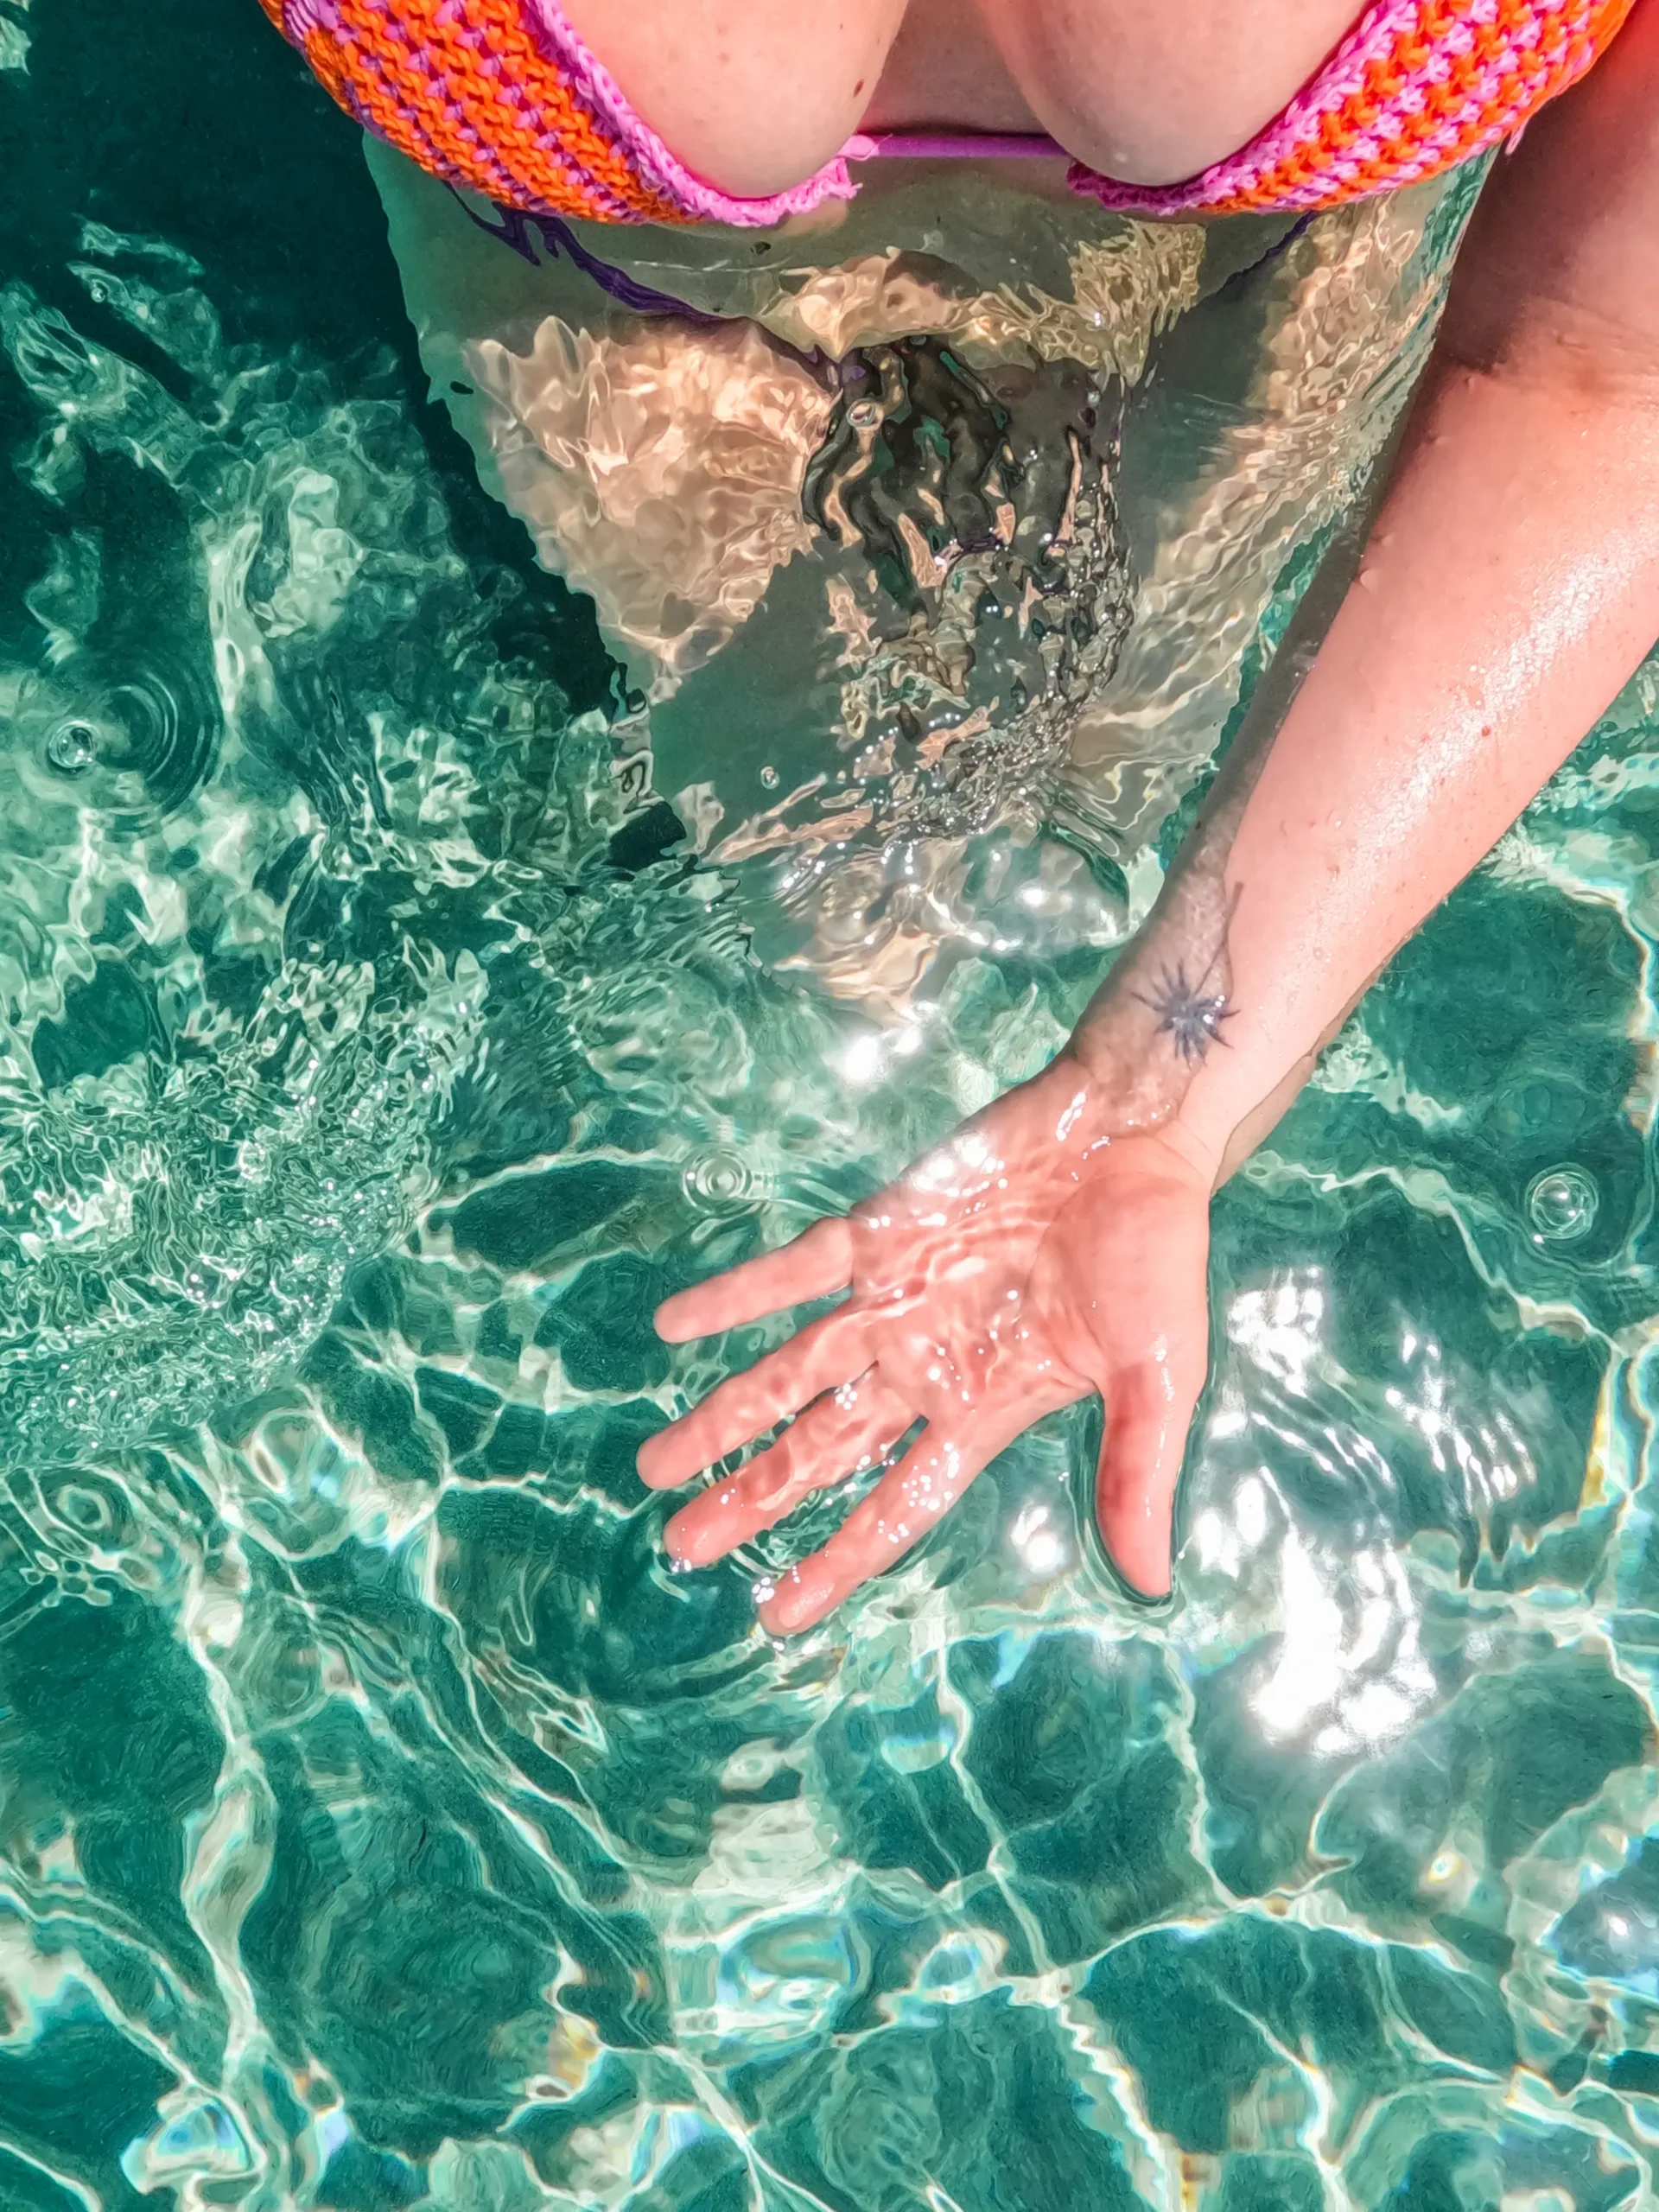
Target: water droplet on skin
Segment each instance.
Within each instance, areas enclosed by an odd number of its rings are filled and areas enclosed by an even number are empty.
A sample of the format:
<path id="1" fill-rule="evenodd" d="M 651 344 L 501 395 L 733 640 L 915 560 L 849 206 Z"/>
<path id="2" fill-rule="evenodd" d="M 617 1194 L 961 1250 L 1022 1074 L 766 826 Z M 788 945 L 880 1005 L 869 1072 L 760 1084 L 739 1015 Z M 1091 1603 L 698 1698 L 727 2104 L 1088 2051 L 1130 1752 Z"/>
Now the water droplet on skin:
<path id="1" fill-rule="evenodd" d="M 1569 1165 L 1550 1169 L 1535 1177 L 1526 1192 L 1525 1208 L 1537 1240 L 1567 1243 L 1582 1237 L 1593 1226 L 1600 1198 L 1593 1179 L 1583 1169 Z"/>
<path id="2" fill-rule="evenodd" d="M 95 733 L 87 723 L 73 720 L 60 727 L 48 740 L 45 749 L 47 761 L 54 771 L 67 777 L 78 777 L 86 772 L 96 762 L 98 750 Z"/>

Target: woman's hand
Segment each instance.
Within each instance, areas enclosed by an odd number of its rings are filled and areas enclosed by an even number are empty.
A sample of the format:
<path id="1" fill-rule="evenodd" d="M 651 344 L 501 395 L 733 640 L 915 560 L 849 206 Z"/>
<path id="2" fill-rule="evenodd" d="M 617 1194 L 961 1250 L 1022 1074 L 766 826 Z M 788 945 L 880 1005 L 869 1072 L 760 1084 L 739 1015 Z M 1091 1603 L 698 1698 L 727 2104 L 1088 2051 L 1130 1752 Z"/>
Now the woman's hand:
<path id="1" fill-rule="evenodd" d="M 645 1445 L 639 1472 L 652 1487 L 674 1486 L 796 1414 L 781 1438 L 677 1513 L 666 1533 L 677 1560 L 708 1565 L 780 1519 L 807 1497 L 883 1459 L 919 1420 L 921 1433 L 824 1547 L 783 1578 L 760 1616 L 775 1633 L 807 1628 L 919 1540 L 990 1460 L 1037 1419 L 1094 1390 L 1105 1401 L 1106 1425 L 1096 1498 L 1102 1527 L 1117 1565 L 1143 1591 L 1168 1587 L 1170 1517 L 1187 1430 L 1205 1376 L 1207 1211 L 1214 1169 L 1174 1126 L 1122 1129 L 1121 1086 L 1103 1083 L 1067 1052 L 1040 1076 L 1006 1096 L 847 1217 L 820 1222 L 788 1246 L 666 1301 L 656 1321 L 671 1342 L 706 1336 L 850 1287 L 850 1297 Z"/>

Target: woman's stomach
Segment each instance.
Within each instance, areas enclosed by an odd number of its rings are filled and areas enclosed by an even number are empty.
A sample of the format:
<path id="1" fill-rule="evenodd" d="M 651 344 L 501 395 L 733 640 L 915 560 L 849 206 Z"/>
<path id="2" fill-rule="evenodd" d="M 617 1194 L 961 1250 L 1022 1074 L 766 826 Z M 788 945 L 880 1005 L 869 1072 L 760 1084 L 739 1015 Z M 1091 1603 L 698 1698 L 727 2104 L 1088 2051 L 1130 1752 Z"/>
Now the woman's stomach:
<path id="1" fill-rule="evenodd" d="M 769 232 L 510 223 L 508 241 L 398 156 L 368 143 L 426 366 L 492 488 L 530 531 L 543 563 L 591 595 L 632 689 L 618 731 L 620 771 L 673 836 L 734 873 L 762 950 L 806 965 L 839 994 L 903 1007 L 973 934 L 1014 946 L 1035 930 L 1106 947 L 1132 926 L 1156 887 L 1156 833 L 1236 702 L 1243 652 L 1296 544 L 1318 539 L 1387 434 L 1424 349 L 1469 185 L 1432 187 L 1303 223 L 1140 224 L 1070 196 L 1058 163 L 876 163 L 876 190 Z"/>

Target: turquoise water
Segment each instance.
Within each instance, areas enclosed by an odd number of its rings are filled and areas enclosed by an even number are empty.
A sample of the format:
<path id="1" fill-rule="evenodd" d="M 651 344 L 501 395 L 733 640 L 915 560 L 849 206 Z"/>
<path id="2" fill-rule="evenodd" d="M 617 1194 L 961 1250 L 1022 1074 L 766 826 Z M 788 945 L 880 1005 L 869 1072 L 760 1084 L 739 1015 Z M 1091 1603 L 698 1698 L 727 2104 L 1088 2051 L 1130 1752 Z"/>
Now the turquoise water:
<path id="1" fill-rule="evenodd" d="M 1082 1524 L 1089 1412 L 1045 1425 L 977 1485 L 925 1554 L 787 1649 L 754 1630 L 752 1578 L 808 1545 L 833 1501 L 728 1569 L 671 1579 L 631 1458 L 638 1440 L 759 1339 L 669 1353 L 646 1324 L 658 1296 L 849 1198 L 1052 1048 L 1155 876 L 1160 815 L 1190 791 L 1252 638 L 1280 628 L 1310 558 L 1259 482 L 1265 443 L 1213 486 L 1257 294 L 1222 287 L 1170 331 L 1124 422 L 1088 604 L 1148 712 L 1104 778 L 1056 780 L 1016 836 L 976 784 L 922 990 L 858 995 L 829 873 L 803 903 L 795 856 L 677 857 L 656 808 L 692 780 L 700 706 L 662 706 L 654 785 L 639 775 L 641 705 L 585 600 L 543 572 L 429 386 L 359 145 L 249 5 L 175 0 L 161 13 L 0 4 L 4 112 L 0 737 L 0 2203 L 754 2212 L 1054 2212 L 1076 2207 L 1605 2208 L 1649 2200 L 1659 2113 L 1659 1848 L 1653 1759 L 1659 1579 L 1650 1478 L 1653 829 L 1659 689 L 1645 671 L 1506 843 L 1373 991 L 1289 1121 L 1217 1209 L 1216 1357 L 1170 1605 L 1127 1601 Z M 1260 607 L 1232 569 L 1219 606 L 1186 585 L 1224 542 L 1267 549 Z M 1306 305 L 1341 293 L 1317 239 L 1274 264 Z M 1317 440 L 1299 451 L 1304 510 L 1349 480 Z M 779 795 L 811 762 L 787 692 L 777 729 Z M 1427 282 L 1456 224 L 1449 207 L 1399 262 Z M 1165 626 L 1118 626 L 1166 579 Z M 730 822 L 752 801 L 708 746 Z"/>

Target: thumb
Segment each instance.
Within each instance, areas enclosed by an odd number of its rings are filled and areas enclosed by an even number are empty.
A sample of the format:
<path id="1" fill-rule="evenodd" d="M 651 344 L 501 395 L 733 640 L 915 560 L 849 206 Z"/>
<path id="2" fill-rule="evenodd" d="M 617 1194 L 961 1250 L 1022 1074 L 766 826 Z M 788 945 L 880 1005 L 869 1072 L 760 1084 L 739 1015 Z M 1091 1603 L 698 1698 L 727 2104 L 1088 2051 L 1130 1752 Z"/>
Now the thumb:
<path id="1" fill-rule="evenodd" d="M 1201 1333 L 1158 1336 L 1141 1357 L 1106 1379 L 1101 1389 L 1106 1413 L 1096 1495 L 1097 1519 L 1113 1560 L 1134 1587 L 1149 1596 L 1162 1596 L 1169 1589 L 1172 1510 L 1192 1422 L 1207 1375 L 1207 1346 Z"/>

